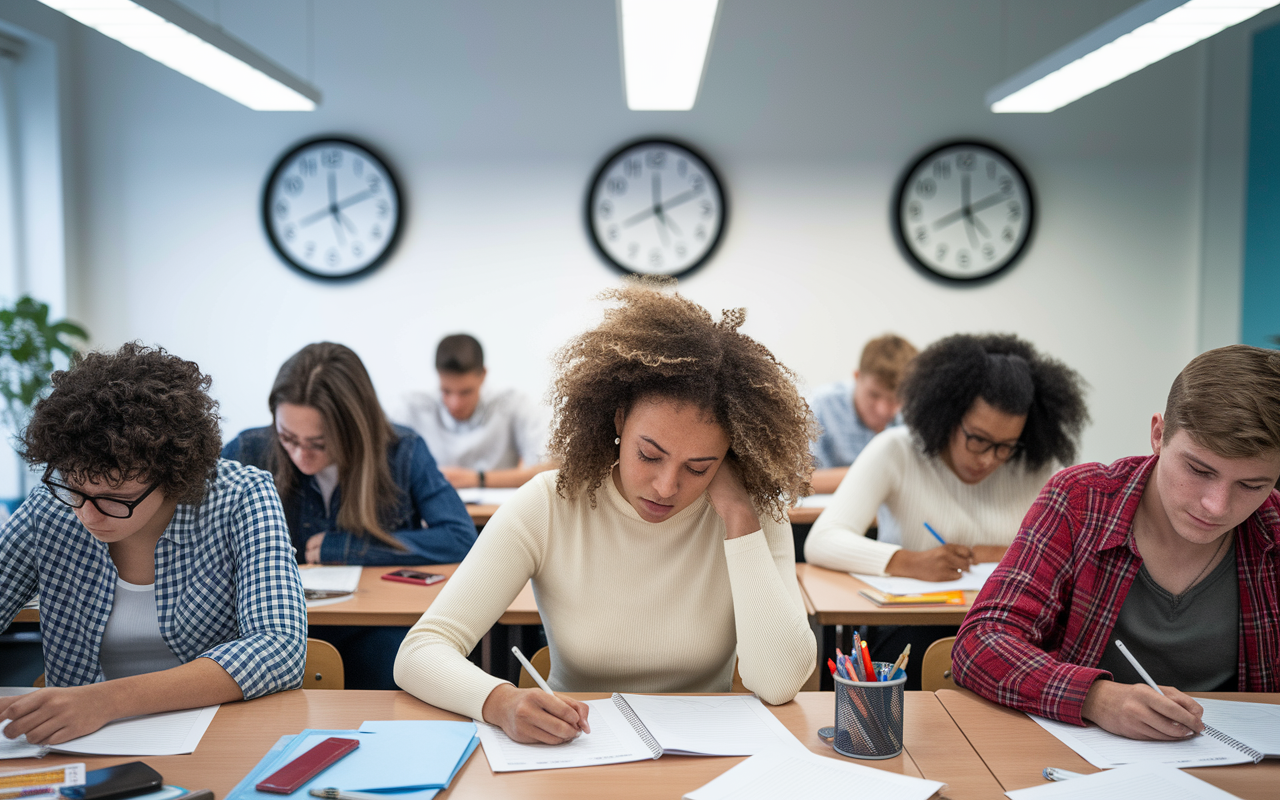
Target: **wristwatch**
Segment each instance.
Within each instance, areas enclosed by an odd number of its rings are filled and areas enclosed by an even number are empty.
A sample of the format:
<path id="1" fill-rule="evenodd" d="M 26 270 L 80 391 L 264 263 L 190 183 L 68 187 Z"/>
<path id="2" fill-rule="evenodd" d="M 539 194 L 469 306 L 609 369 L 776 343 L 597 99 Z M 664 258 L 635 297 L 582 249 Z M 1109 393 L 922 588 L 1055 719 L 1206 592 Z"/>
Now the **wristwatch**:
<path id="1" fill-rule="evenodd" d="M 485 472 L 481 470 L 477 470 L 478 480 L 478 488 L 485 488 Z"/>

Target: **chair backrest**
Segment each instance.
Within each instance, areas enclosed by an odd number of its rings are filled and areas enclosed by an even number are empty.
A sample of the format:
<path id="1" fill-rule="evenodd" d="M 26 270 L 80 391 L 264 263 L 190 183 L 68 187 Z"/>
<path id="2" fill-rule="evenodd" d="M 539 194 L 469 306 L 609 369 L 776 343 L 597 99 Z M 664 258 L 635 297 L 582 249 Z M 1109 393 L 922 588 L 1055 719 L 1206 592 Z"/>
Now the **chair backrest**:
<path id="1" fill-rule="evenodd" d="M 327 641 L 308 637 L 303 689 L 330 689 L 343 690 L 345 685 L 345 672 L 341 656 L 335 647 Z"/>
<path id="2" fill-rule="evenodd" d="M 921 690 L 928 692 L 932 692 L 942 689 L 955 689 L 959 688 L 952 675 L 952 648 L 956 637 L 947 637 L 938 640 L 931 644 L 924 655 L 921 665 Z"/>
<path id="3" fill-rule="evenodd" d="M 550 671 L 550 662 L 549 647 L 544 646 L 533 655 L 530 662 L 541 677 L 546 681 Z M 518 683 L 518 688 L 536 688 L 537 684 L 522 665 Z"/>
<path id="4" fill-rule="evenodd" d="M 43 688 L 46 686 L 45 673 L 41 673 L 33 682 L 32 686 L 38 688 Z"/>

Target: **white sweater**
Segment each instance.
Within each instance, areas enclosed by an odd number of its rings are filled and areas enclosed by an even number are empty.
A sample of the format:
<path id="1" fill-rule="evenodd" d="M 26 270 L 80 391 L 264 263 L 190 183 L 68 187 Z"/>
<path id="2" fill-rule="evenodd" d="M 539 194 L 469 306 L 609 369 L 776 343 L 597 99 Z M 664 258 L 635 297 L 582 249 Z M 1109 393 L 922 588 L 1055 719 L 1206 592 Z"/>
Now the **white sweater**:
<path id="1" fill-rule="evenodd" d="M 962 482 L 940 458 L 923 456 L 906 426 L 890 428 L 873 438 L 851 467 L 828 505 L 814 524 L 804 546 L 806 561 L 823 567 L 862 574 L 883 575 L 891 556 L 901 548 L 920 552 L 940 545 L 924 527 L 926 521 L 949 543 L 971 546 L 982 545 L 1010 546 L 1027 511 L 1055 469 L 1051 463 L 1035 471 L 1028 471 L 1018 462 L 1006 462 L 982 482 L 972 485 Z M 884 502 L 901 527 L 903 547 L 867 539 L 864 533 L 875 520 L 877 508 Z"/>
<path id="2" fill-rule="evenodd" d="M 404 638 L 394 669 L 398 685 L 432 705 L 479 719 L 485 699 L 502 680 L 485 673 L 465 658 L 530 578 L 552 655 L 549 683 L 556 691 L 728 692 L 736 655 L 744 685 L 775 705 L 791 700 L 816 666 L 816 648 L 795 575 L 794 550 L 790 526 L 764 516 L 762 531 L 725 541 L 725 525 L 705 496 L 660 524 L 645 522 L 607 479 L 597 491 L 597 507 L 592 509 L 584 493 L 572 502 L 556 495 L 554 471 L 539 473 L 498 510 L 436 601 Z"/>

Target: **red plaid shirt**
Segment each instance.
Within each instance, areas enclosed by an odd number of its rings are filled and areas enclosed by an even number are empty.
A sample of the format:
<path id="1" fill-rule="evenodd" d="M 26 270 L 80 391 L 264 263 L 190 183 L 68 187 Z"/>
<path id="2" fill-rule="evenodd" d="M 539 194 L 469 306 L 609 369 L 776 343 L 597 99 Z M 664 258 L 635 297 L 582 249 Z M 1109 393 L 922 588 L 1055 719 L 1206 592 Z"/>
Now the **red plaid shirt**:
<path id="1" fill-rule="evenodd" d="M 1053 719 L 1079 724 L 1085 696 L 1095 680 L 1111 674 L 1096 668 L 1108 643 L 1128 591 L 1143 561 L 1132 539 L 1132 523 L 1157 457 L 1127 457 L 1110 465 L 1084 464 L 1061 471 L 1048 482 L 1028 513 L 1013 544 L 977 598 L 957 635 L 952 656 L 956 682 L 995 702 Z M 1241 691 L 1280 691 L 1280 588 L 1277 583 L 1280 536 L 1280 492 L 1273 491 L 1260 508 L 1237 528 L 1236 551 L 1240 607 L 1238 684 Z"/>

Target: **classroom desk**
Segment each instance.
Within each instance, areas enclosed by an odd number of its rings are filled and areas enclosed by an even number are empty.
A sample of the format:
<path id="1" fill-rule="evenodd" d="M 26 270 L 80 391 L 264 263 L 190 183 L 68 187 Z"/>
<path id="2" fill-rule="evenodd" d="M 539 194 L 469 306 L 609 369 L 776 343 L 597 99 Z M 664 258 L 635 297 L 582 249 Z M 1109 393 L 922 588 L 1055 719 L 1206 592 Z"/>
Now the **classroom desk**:
<path id="1" fill-rule="evenodd" d="M 144 758 L 170 783 L 191 789 L 212 788 L 219 800 L 244 776 L 279 737 L 305 728 L 350 729 L 369 719 L 462 719 L 400 692 L 297 690 L 246 702 L 223 705 L 194 755 Z M 479 747 L 440 800 L 462 800 L 500 798 L 674 798 L 701 786 L 743 759 L 729 758 L 665 756 L 656 761 L 580 768 L 494 774 Z M 905 753 L 888 761 L 849 761 L 906 775 L 947 782 L 945 797 L 960 800 L 999 797 L 1000 786 L 933 694 L 907 693 L 904 726 Z M 813 753 L 841 758 L 815 735 L 817 728 L 832 723 L 834 699 L 831 693 L 803 693 L 794 701 L 771 710 Z M 129 757 L 78 757 L 52 754 L 41 760 L 27 759 L 4 762 L 5 769 L 84 761 L 89 770 L 136 759 Z M 576 693 L 572 696 L 584 699 L 607 697 L 604 693 Z"/>
<path id="2" fill-rule="evenodd" d="M 1043 768 L 1051 766 L 1082 773 L 1092 773 L 1100 771 L 1022 713 L 987 701 L 967 690 L 940 690 L 936 696 L 1006 791 L 1046 784 L 1041 774 Z M 1246 800 L 1274 800 L 1280 785 L 1280 762 L 1268 758 L 1259 764 L 1237 765 L 1188 769 L 1188 773 Z M 1193 693 L 1193 696 L 1280 704 L 1280 693 Z"/>
<path id="3" fill-rule="evenodd" d="M 469 515 L 475 525 L 479 528 L 484 526 L 496 512 L 499 507 L 499 504 L 467 504 L 466 507 Z"/>

